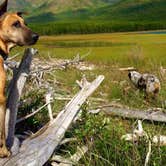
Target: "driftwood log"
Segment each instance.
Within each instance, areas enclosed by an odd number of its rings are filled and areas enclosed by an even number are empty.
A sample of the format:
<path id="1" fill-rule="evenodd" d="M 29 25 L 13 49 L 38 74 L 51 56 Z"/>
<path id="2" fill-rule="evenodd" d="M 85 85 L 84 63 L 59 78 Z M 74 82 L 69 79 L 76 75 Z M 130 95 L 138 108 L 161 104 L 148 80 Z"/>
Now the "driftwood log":
<path id="1" fill-rule="evenodd" d="M 166 122 L 166 113 L 161 110 L 162 109 L 158 109 L 146 110 L 148 111 L 144 110 L 145 111 L 141 110 L 132 110 L 123 108 L 109 107 L 107 108 L 105 108 L 104 111 L 107 115 L 108 114 L 120 116 L 126 118 L 130 118 L 146 120 L 162 122 Z"/>
<path id="2" fill-rule="evenodd" d="M 29 70 L 33 55 L 35 55 L 37 51 L 34 49 L 27 49 L 21 63 L 19 67 L 14 74 L 14 78 L 10 84 L 8 102 L 8 107 L 6 119 L 6 128 L 8 132 L 8 138 L 7 136 L 8 144 L 12 149 L 13 154 L 10 158 L 0 159 L 0 166 L 41 166 L 46 163 L 56 148 L 61 142 L 62 138 L 63 138 L 66 131 L 71 124 L 73 120 L 76 116 L 81 106 L 86 100 L 97 88 L 100 85 L 104 78 L 104 76 L 100 76 L 96 78 L 93 82 L 83 87 L 71 100 L 58 115 L 56 118 L 52 120 L 40 130 L 37 133 L 20 143 L 18 139 L 15 139 L 15 134 L 14 136 L 16 120 L 18 108 L 18 102 L 21 96 L 22 91 L 28 75 L 30 71 Z M 18 150 L 13 149 L 14 145 Z M 16 147 L 15 143 L 18 145 Z"/>
<path id="3" fill-rule="evenodd" d="M 32 57 L 37 53 L 37 50 L 33 49 L 26 49 L 23 57 L 18 69 L 14 69 L 14 73 L 12 81 L 10 83 L 8 90 L 8 97 L 7 101 L 6 120 L 6 125 L 7 141 L 7 145 L 11 148 L 13 144 L 14 138 L 15 127 L 17 115 L 18 105 L 22 92 L 23 89 L 28 75 L 30 71 L 30 65 L 32 61 Z"/>

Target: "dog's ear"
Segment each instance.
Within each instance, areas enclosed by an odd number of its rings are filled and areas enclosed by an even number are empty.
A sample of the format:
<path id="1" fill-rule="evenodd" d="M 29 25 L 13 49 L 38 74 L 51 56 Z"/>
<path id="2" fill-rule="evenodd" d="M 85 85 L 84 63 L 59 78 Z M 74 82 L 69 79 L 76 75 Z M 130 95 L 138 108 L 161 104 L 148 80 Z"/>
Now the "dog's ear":
<path id="1" fill-rule="evenodd" d="M 22 15 L 28 15 L 28 13 L 26 12 L 17 12 L 17 15 L 20 17 L 22 17 Z"/>
<path id="2" fill-rule="evenodd" d="M 5 12 L 6 14 L 7 10 L 8 0 L 5 0 L 0 6 L 0 16 L 2 16 Z"/>
<path id="3" fill-rule="evenodd" d="M 131 81 L 131 72 L 130 73 L 129 71 L 128 76 Z"/>

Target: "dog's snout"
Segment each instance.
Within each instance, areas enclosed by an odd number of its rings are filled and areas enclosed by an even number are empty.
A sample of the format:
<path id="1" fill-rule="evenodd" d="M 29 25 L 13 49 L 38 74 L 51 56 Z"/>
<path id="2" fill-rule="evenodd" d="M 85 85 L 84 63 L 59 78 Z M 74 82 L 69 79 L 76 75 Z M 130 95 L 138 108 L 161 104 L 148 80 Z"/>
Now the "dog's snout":
<path id="1" fill-rule="evenodd" d="M 27 36 L 26 41 L 24 45 L 32 45 L 36 44 L 37 40 L 38 42 L 39 37 L 40 36 L 36 33 L 30 31 L 30 34 L 27 34 Z"/>
<path id="2" fill-rule="evenodd" d="M 40 36 L 36 33 L 31 33 L 31 34 L 28 39 L 27 45 L 33 45 L 38 41 L 39 37 Z"/>
<path id="3" fill-rule="evenodd" d="M 128 76 L 131 81 L 131 73 L 129 71 Z"/>
<path id="4" fill-rule="evenodd" d="M 32 34 L 32 38 L 35 42 L 39 39 L 39 35 L 35 33 Z"/>

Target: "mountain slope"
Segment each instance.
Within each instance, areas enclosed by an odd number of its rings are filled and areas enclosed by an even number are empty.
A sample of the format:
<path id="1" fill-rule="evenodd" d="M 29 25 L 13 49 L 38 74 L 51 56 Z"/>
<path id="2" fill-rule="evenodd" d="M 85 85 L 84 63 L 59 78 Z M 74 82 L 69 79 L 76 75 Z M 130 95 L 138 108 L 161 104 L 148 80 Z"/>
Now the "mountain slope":
<path id="1" fill-rule="evenodd" d="M 108 5 L 91 10 L 78 10 L 74 12 L 65 12 L 58 15 L 57 14 L 57 18 L 60 17 L 62 17 L 64 19 L 68 19 L 72 18 L 73 19 L 77 19 L 81 18 L 88 19 L 106 20 L 108 21 L 115 20 L 134 21 L 158 21 L 163 20 L 165 23 L 166 13 L 165 11 L 166 7 L 166 1 L 164 0 L 120 0 L 122 1 L 116 3 L 112 5 Z"/>
<path id="2" fill-rule="evenodd" d="M 101 20 L 108 21 L 139 21 L 137 22 L 146 21 L 161 21 L 165 22 L 166 14 L 165 10 L 166 8 L 166 0 L 34 0 L 36 1 L 30 0 L 9 0 L 9 9 L 12 10 L 27 11 L 31 14 L 28 17 L 29 21 L 36 22 L 64 21 L 75 21 L 98 20 L 103 21 Z"/>
<path id="3" fill-rule="evenodd" d="M 130 20 L 134 21 L 138 20 L 137 21 L 145 20 L 154 21 L 165 20 L 166 16 L 166 11 L 165 13 L 166 5 L 166 1 L 164 0 L 124 0 L 112 6 L 109 6 L 102 8 L 96 10 L 96 13 L 101 13 L 97 16 L 98 18 L 111 19 Z"/>
<path id="4" fill-rule="evenodd" d="M 112 4 L 120 0 L 34 0 L 10 0 L 9 3 L 9 9 L 16 10 L 28 10 L 33 12 L 34 13 L 38 12 L 36 13 L 50 12 L 57 13 L 69 10 L 85 9 L 90 8 L 95 8 L 109 4 Z M 2 1 L 4 0 L 0 0 L 0 3 L 4 2 Z"/>
<path id="5" fill-rule="evenodd" d="M 69 1 L 61 0 L 61 4 L 59 0 L 57 5 L 56 6 L 56 1 L 49 1 L 49 3 L 45 4 L 39 8 L 38 7 L 38 12 L 34 13 L 30 20 L 31 21 L 47 22 L 48 21 L 58 21 L 89 20 L 96 20 L 117 21 L 139 21 L 137 22 L 144 21 L 161 21 L 165 22 L 166 14 L 165 10 L 166 8 L 166 1 L 164 0 L 125 0 L 117 1 L 119 0 L 109 1 L 92 1 L 94 0 L 88 1 L 89 0 L 81 1 L 77 1 L 81 3 L 73 3 L 77 0 L 67 0 Z M 67 3 L 62 3 L 62 1 L 64 1 Z M 70 1 L 71 5 L 68 5 Z M 52 6 L 52 8 L 47 6 Z M 94 2 L 96 2 L 95 4 L 94 6 Z"/>

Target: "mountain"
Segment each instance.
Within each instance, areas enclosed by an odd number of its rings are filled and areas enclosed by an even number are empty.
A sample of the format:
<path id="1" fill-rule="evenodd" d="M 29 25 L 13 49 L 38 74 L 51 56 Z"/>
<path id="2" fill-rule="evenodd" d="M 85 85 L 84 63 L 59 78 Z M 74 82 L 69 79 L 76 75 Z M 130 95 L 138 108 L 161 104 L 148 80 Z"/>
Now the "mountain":
<path id="1" fill-rule="evenodd" d="M 110 19 L 117 20 L 115 19 L 121 20 L 140 21 L 158 21 L 163 20 L 165 23 L 166 13 L 165 11 L 166 7 L 166 0 L 123 0 L 118 3 L 110 6 L 110 5 L 107 6 L 96 10 L 96 11 L 94 12 L 99 14 L 95 17 L 106 19 Z"/>
<path id="2" fill-rule="evenodd" d="M 117 2 L 121 0 L 34 0 L 9 0 L 8 3 L 8 10 L 13 11 L 25 11 L 30 14 L 29 15 L 30 20 L 35 21 L 39 21 L 39 22 L 44 20 L 45 21 L 52 21 L 57 20 L 57 14 L 59 17 L 59 13 L 62 13 L 62 15 L 64 15 L 63 13 L 69 14 L 65 12 L 75 12 L 76 12 L 80 10 L 90 10 L 95 9 L 116 3 Z M 0 4 L 1 3 L 5 0 L 0 0 Z"/>
<path id="3" fill-rule="evenodd" d="M 67 11 L 57 14 L 56 17 L 59 18 L 66 20 L 71 18 L 74 20 L 80 19 L 80 18 L 84 20 L 96 20 L 119 21 L 139 21 L 137 22 L 144 21 L 162 21 L 166 22 L 165 17 L 166 19 L 166 11 L 165 13 L 166 5 L 166 0 L 123 0 L 119 1 L 114 1 L 114 3 L 109 4 L 95 8 L 88 10 L 90 9 L 83 9 L 75 11 Z"/>
<path id="4" fill-rule="evenodd" d="M 35 14 L 36 13 L 50 12 L 54 13 L 58 13 L 63 12 L 69 10 L 87 9 L 90 8 L 97 8 L 108 4 L 112 4 L 120 0 L 34 0 L 9 0 L 9 9 L 12 10 L 26 10 L 31 11 Z M 0 3 L 4 2 L 2 1 L 4 0 L 0 0 Z"/>
<path id="5" fill-rule="evenodd" d="M 20 11 L 26 11 L 31 14 L 27 17 L 30 22 L 35 22 L 70 21 L 84 21 L 88 20 L 88 21 L 92 20 L 117 21 L 139 21 L 137 22 L 146 21 L 161 21 L 165 22 L 166 14 L 165 10 L 166 8 L 166 0 L 34 0 L 9 0 L 9 10 Z M 1 3 L 4 0 L 0 0 Z"/>

